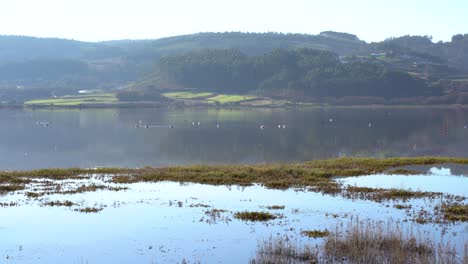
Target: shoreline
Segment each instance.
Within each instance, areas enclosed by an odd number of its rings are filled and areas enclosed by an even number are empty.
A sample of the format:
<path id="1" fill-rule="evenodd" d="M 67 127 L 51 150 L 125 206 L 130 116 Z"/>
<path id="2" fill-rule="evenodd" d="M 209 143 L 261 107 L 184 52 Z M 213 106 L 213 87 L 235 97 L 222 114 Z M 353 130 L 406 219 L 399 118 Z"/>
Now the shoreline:
<path id="1" fill-rule="evenodd" d="M 54 105 L 0 105 L 0 109 L 78 109 L 107 109 L 130 108 L 158 108 L 181 109 L 320 109 L 324 108 L 341 109 L 421 109 L 425 108 L 434 109 L 468 109 L 468 105 L 460 104 L 434 105 L 383 105 L 379 104 L 361 105 L 316 105 L 302 104 L 280 105 L 261 105 L 257 106 L 253 105 L 193 105 L 169 104 L 153 103 L 147 102 L 149 103 L 127 103 L 105 104 L 94 104 L 72 105 L 66 105 L 62 106 Z"/>

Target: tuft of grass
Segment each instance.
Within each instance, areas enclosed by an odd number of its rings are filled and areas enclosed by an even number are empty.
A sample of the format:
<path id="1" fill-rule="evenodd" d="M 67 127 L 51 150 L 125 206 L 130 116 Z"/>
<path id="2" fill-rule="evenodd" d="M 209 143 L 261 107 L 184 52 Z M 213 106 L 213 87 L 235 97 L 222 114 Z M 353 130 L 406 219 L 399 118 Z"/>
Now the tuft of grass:
<path id="1" fill-rule="evenodd" d="M 468 221 L 468 204 L 463 204 L 465 205 L 459 204 L 452 204 L 450 205 L 443 205 L 441 210 L 443 214 L 445 220 L 452 221 L 459 221 L 464 222 Z"/>
<path id="2" fill-rule="evenodd" d="M 71 201 L 67 200 L 63 201 L 52 201 L 46 202 L 42 204 L 43 206 L 58 207 L 71 207 L 77 205 L 77 204 Z"/>
<path id="3" fill-rule="evenodd" d="M 268 240 L 259 242 L 255 255 L 248 263 L 255 264 L 285 263 L 318 263 L 318 253 L 316 249 L 308 245 L 300 245 L 292 241 L 287 237 L 279 237 L 274 239 L 272 237 Z"/>
<path id="4" fill-rule="evenodd" d="M 27 192 L 25 193 L 26 197 L 33 199 L 36 199 L 45 195 L 45 193 L 29 192 Z"/>
<path id="5" fill-rule="evenodd" d="M 245 221 L 266 221 L 273 220 L 277 218 L 277 216 L 267 212 L 253 212 L 245 211 L 243 212 L 238 212 L 234 214 L 234 216 L 237 220 L 238 219 Z"/>
<path id="6" fill-rule="evenodd" d="M 400 210 L 404 209 L 407 210 L 405 209 L 410 209 L 413 207 L 410 205 L 405 205 L 399 204 L 395 204 L 394 207 L 395 208 Z"/>
<path id="7" fill-rule="evenodd" d="M 316 239 L 317 238 L 322 238 L 327 236 L 331 234 L 330 233 L 328 230 L 306 230 L 301 232 L 301 233 L 303 236 L 307 236 L 307 237 Z"/>
<path id="8" fill-rule="evenodd" d="M 264 207 L 269 210 L 284 210 L 285 208 L 285 206 L 279 205 L 273 205 L 269 206 Z"/>
<path id="9" fill-rule="evenodd" d="M 442 193 L 434 192 L 427 192 L 415 191 L 403 189 L 398 189 L 390 188 L 392 189 L 373 188 L 365 187 L 347 186 L 344 190 L 343 196 L 348 198 L 359 199 L 365 199 L 374 201 L 379 202 L 391 200 L 399 200 L 406 201 L 410 199 L 419 198 L 432 198 L 441 197 L 444 195 Z"/>
<path id="10" fill-rule="evenodd" d="M 103 208 L 101 207 L 87 207 L 83 208 L 76 209 L 74 210 L 82 213 L 97 213 L 103 210 Z"/>
<path id="11" fill-rule="evenodd" d="M 336 261 L 342 261 L 345 263 L 436 263 L 436 248 L 430 240 L 425 240 L 418 238 L 411 232 L 405 233 L 398 224 L 392 223 L 385 224 L 380 222 L 375 223 L 371 222 L 355 221 L 351 221 L 346 228 L 337 228 L 337 231 L 326 238 L 324 245 L 325 254 L 328 259 Z"/>
<path id="12" fill-rule="evenodd" d="M 0 195 L 2 195 L 13 192 L 26 189 L 25 188 L 25 185 L 13 184 L 10 184 L 6 185 L 0 185 Z"/>

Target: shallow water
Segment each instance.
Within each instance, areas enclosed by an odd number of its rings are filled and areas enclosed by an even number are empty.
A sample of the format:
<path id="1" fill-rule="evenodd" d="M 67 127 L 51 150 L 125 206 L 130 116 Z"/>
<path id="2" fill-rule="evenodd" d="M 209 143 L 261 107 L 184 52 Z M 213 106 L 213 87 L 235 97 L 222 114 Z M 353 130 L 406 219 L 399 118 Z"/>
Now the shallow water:
<path id="1" fill-rule="evenodd" d="M 340 178 L 339 181 L 346 185 L 356 186 L 361 187 L 382 188 L 410 189 L 415 191 L 434 192 L 439 192 L 456 195 L 464 196 L 468 197 L 468 176 L 464 175 L 453 175 L 450 168 L 442 167 L 433 167 L 426 174 L 414 175 L 394 175 L 380 174 L 354 177 Z"/>
<path id="2" fill-rule="evenodd" d="M 170 110 L 163 108 L 146 108 L 126 109 L 39 109 L 35 110 L 11 109 L 0 109 L 0 170 L 14 170 L 51 167 L 92 167 L 105 166 L 132 167 L 192 164 L 295 162 L 345 156 L 385 157 L 430 155 L 468 157 L 468 129 L 463 128 L 468 122 L 468 109 L 317 109 L 301 110 L 261 109 L 242 110 L 228 109 L 200 109 Z M 135 128 L 136 125 L 148 125 L 150 128 Z M 277 128 L 278 124 L 285 124 L 287 128 Z"/>
<path id="3" fill-rule="evenodd" d="M 207 263 L 246 263 L 254 254 L 259 240 L 286 235 L 300 243 L 317 243 L 322 241 L 305 238 L 300 235 L 301 230 L 326 229 L 333 230 L 338 223 L 348 223 L 350 218 L 365 220 L 400 221 L 404 228 L 412 228 L 436 241 L 449 239 L 460 248 L 468 236 L 468 224 L 441 226 L 429 224 L 422 225 L 402 220 L 409 219 L 405 211 L 393 208 L 393 202 L 380 203 L 336 197 L 298 190 L 271 190 L 259 186 L 245 187 L 231 187 L 161 182 L 129 184 L 127 191 L 101 191 L 68 195 L 54 194 L 43 197 L 38 200 L 27 199 L 22 191 L 12 195 L 0 197 L 0 202 L 17 201 L 19 206 L 0 208 L 3 216 L 0 222 L 0 259 L 6 263 L 176 263 L 185 260 Z M 267 211 L 283 215 L 278 219 L 262 223 L 245 222 L 234 219 L 233 212 L 246 211 Z M 79 207 L 93 206 L 104 207 L 103 212 L 87 214 L 74 211 L 75 207 L 42 207 L 41 202 L 70 200 L 79 203 Z M 215 220 L 204 213 L 213 208 L 229 210 Z M 418 200 L 412 202 L 414 209 L 433 206 L 436 201 Z M 62 183 L 72 187 L 89 181 L 68 180 Z M 284 205 L 285 210 L 269 210 L 264 207 L 270 205 Z M 192 207 L 198 204 L 205 204 L 210 208 Z M 41 188 L 39 184 L 34 184 L 28 188 Z M 99 184 L 99 178 L 92 181 Z"/>

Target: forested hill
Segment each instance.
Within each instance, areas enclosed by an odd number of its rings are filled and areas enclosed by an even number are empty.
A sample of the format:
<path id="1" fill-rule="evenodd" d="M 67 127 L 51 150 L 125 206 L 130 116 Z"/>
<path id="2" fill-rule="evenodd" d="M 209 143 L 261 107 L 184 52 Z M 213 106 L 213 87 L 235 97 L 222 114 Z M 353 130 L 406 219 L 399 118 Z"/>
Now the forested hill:
<path id="1" fill-rule="evenodd" d="M 345 62 L 341 60 L 337 54 L 327 51 L 303 48 L 293 50 L 279 49 L 257 56 L 249 56 L 238 50 L 211 50 L 197 51 L 181 55 L 175 55 L 164 57 L 160 62 L 154 78 L 149 82 L 145 82 L 151 87 L 140 87 L 143 89 L 160 88 L 192 88 L 209 92 L 235 94 L 255 93 L 270 96 L 285 96 L 289 98 L 318 97 L 373 96 L 386 97 L 384 98 L 441 95 L 441 90 L 430 86 L 422 79 L 412 77 L 407 73 L 390 69 L 383 63 L 377 60 L 354 59 Z"/>
<path id="2" fill-rule="evenodd" d="M 366 43 L 353 34 L 326 31 L 317 35 L 270 33 L 243 33 L 237 32 L 215 33 L 203 33 L 152 40 L 120 40 L 95 43 L 61 39 L 14 36 L 0 36 L 0 103 L 13 100 L 19 102 L 38 97 L 71 94 L 83 89 L 119 90 L 123 88 L 153 93 L 169 89 L 198 89 L 202 91 L 298 96 L 382 96 L 387 97 L 404 96 L 425 96 L 468 92 L 468 34 L 454 36 L 450 42 L 434 42 L 428 36 L 405 36 L 376 43 Z"/>

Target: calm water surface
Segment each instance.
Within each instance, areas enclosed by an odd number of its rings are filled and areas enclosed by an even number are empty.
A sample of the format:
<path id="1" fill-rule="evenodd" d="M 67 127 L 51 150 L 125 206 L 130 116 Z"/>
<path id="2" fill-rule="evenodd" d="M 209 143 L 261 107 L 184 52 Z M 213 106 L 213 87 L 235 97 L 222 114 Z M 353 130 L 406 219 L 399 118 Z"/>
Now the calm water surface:
<path id="1" fill-rule="evenodd" d="M 194 263 L 249 263 L 249 259 L 253 257 L 258 243 L 271 237 L 289 237 L 296 245 L 322 243 L 322 239 L 310 239 L 300 235 L 302 230 L 326 229 L 335 230 L 336 225 L 347 225 L 351 219 L 365 221 L 398 221 L 404 230 L 410 230 L 436 243 L 450 240 L 459 252 L 463 252 L 463 246 L 468 238 L 468 225 L 464 223 L 442 226 L 435 224 L 418 224 L 408 220 L 412 218 L 405 211 L 393 208 L 394 202 L 389 201 L 382 203 L 350 199 L 291 189 L 282 191 L 267 189 L 257 186 L 243 188 L 167 182 L 128 184 L 129 190 L 117 192 L 111 191 L 102 191 L 70 195 L 54 194 L 44 196 L 38 200 L 26 198 L 23 191 L 0 197 L 0 202 L 16 201 L 18 205 L 0 209 L 3 217 L 0 222 L 0 263 L 7 263 L 149 263 L 180 263 L 184 259 Z M 234 218 L 234 212 L 245 211 L 268 211 L 282 217 L 265 223 L 240 221 Z M 102 212 L 88 214 L 73 211 L 79 206 L 65 207 L 45 207 L 43 202 L 72 200 L 81 207 L 104 207 Z M 410 202 L 414 211 L 432 208 L 441 201 L 418 199 Z M 204 212 L 213 208 L 227 210 L 215 220 Z M 62 182 L 63 186 L 78 186 L 88 181 L 71 180 Z M 271 205 L 284 205 L 284 210 L 269 210 L 264 207 Z M 38 186 L 30 186 L 31 190 L 42 187 Z M 468 176 L 463 183 L 467 185 Z M 450 183 L 453 178 L 446 178 Z"/>
<path id="2" fill-rule="evenodd" d="M 256 163 L 273 162 L 295 162 L 344 156 L 364 156 L 377 157 L 434 155 L 468 157 L 468 129 L 463 128 L 468 124 L 468 110 L 457 109 L 338 109 L 288 110 L 253 110 L 205 109 L 173 110 L 156 108 L 152 109 L 66 109 L 40 110 L 0 109 L 0 169 L 5 170 L 53 167 L 89 167 L 108 166 L 131 167 L 194 164 Z M 146 126 L 150 128 L 136 128 L 135 125 Z M 277 128 L 284 124 L 287 128 Z"/>

